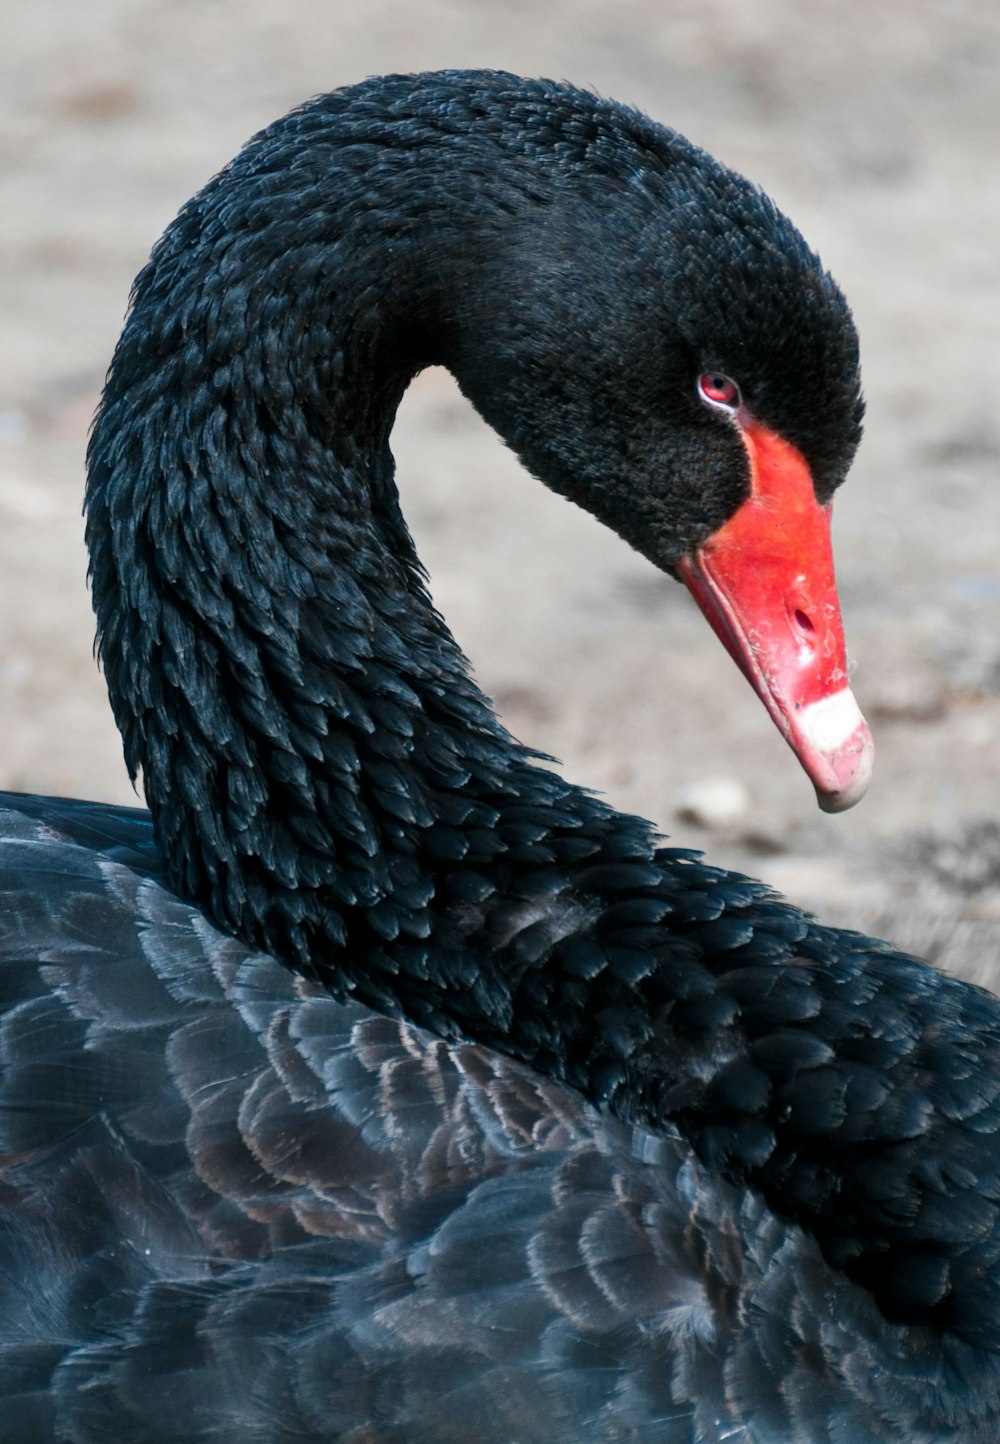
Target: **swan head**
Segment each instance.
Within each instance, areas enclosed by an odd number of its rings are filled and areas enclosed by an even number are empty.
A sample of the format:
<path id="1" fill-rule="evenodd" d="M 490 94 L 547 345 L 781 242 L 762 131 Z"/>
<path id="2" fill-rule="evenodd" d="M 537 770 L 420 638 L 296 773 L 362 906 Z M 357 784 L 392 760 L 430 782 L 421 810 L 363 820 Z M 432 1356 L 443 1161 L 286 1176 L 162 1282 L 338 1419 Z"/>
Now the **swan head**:
<path id="1" fill-rule="evenodd" d="M 830 534 L 832 500 L 856 453 L 863 415 L 857 335 L 845 297 L 796 229 L 763 193 L 672 132 L 616 108 L 579 154 L 565 148 L 545 199 L 513 206 L 481 260 L 475 286 L 455 292 L 452 367 L 474 403 L 544 482 L 594 513 L 658 566 L 684 582 L 795 752 L 826 811 L 841 811 L 860 800 L 872 775 L 872 737 L 850 689 Z"/>

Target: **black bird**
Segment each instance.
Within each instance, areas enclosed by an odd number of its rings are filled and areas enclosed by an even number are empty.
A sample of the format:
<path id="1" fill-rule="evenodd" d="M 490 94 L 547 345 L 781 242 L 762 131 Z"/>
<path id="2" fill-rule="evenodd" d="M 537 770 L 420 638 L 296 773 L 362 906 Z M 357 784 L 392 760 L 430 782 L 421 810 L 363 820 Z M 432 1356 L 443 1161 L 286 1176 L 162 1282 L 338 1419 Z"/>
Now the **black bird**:
<path id="1" fill-rule="evenodd" d="M 0 814 L 0 1394 L 5 1444 L 445 1444 L 720 1444 L 993 1442 L 1000 1412 L 1000 1005 L 989 995 L 857 934 L 823 928 L 756 882 L 711 867 L 556 775 L 504 732 L 429 599 L 396 497 L 388 433 L 404 386 L 423 365 L 441 362 L 531 470 L 689 584 L 803 761 L 827 807 L 855 801 L 870 772 L 870 739 L 847 687 L 829 544 L 828 506 L 860 439 L 857 339 L 841 292 L 769 198 L 677 135 L 620 106 L 551 82 L 466 72 L 382 78 L 314 100 L 263 132 L 177 216 L 138 279 L 90 444 L 87 524 L 101 655 L 130 770 L 142 778 L 150 811 L 6 795 Z"/>

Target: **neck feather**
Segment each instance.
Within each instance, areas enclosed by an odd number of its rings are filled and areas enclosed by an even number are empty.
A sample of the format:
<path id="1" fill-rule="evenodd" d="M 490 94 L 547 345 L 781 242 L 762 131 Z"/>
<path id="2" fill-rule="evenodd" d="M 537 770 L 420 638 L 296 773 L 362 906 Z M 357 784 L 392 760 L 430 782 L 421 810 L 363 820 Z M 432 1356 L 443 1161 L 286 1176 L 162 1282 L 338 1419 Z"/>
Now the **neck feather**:
<path id="1" fill-rule="evenodd" d="M 387 154 L 381 169 L 323 145 L 323 115 L 308 114 L 279 123 L 183 209 L 138 280 L 89 451 L 88 532 L 101 653 L 129 767 L 142 780 L 172 881 L 227 927 L 313 970 L 351 937 L 427 934 L 445 872 L 460 863 L 482 867 L 511 852 L 505 818 L 558 797 L 568 830 L 609 812 L 538 767 L 502 729 L 430 599 L 397 501 L 388 433 L 409 377 L 449 346 L 448 297 L 472 282 L 459 268 L 474 264 L 476 225 L 442 225 L 435 203 L 447 195 L 454 216 L 471 181 L 449 148 L 431 196 L 412 152 L 369 137 L 367 147 Z M 466 205 L 489 228 L 502 204 L 502 179 L 491 204 Z M 327 139 L 344 122 L 325 116 Z"/>

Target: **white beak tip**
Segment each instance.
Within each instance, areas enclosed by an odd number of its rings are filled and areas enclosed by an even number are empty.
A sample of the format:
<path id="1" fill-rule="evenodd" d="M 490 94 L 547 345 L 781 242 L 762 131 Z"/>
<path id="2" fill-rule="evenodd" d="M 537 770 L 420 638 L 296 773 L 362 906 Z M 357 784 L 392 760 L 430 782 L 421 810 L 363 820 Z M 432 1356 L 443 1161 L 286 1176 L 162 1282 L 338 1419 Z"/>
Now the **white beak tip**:
<path id="1" fill-rule="evenodd" d="M 796 714 L 793 732 L 797 734 L 793 743 L 814 784 L 820 809 L 829 814 L 846 811 L 860 801 L 868 789 L 874 769 L 874 745 L 870 730 L 849 687 L 805 707 Z"/>

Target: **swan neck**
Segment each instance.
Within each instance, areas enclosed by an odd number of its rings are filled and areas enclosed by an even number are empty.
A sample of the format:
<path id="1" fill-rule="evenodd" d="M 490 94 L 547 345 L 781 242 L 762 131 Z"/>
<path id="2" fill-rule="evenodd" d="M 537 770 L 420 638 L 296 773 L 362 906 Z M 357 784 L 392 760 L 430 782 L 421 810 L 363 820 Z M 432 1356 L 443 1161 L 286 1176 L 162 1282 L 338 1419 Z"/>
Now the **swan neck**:
<path id="1" fill-rule="evenodd" d="M 93 432 L 88 458 L 87 531 L 100 652 L 129 770 L 142 780 L 171 882 L 223 925 L 308 971 L 348 939 L 425 932 L 443 860 L 479 856 L 464 839 L 476 836 L 484 865 L 506 849 L 497 820 L 553 786 L 503 730 L 431 600 L 398 503 L 389 437 L 398 401 L 413 373 L 450 350 L 453 333 L 444 297 L 459 294 L 458 231 L 427 210 L 411 157 L 389 155 L 378 194 L 348 158 L 337 168 L 311 132 L 291 135 L 286 124 L 254 144 L 180 213 L 139 278 Z"/>

